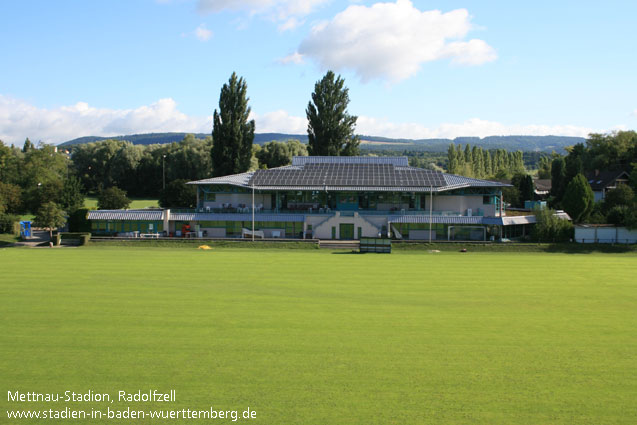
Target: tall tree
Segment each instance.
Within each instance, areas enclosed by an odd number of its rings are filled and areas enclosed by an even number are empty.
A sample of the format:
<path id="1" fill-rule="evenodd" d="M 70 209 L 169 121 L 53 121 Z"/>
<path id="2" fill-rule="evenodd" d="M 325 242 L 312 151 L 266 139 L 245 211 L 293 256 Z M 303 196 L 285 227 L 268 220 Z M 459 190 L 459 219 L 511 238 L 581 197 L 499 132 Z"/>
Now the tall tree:
<path id="1" fill-rule="evenodd" d="M 64 212 L 55 202 L 47 202 L 42 205 L 38 211 L 34 219 L 35 224 L 40 227 L 48 228 L 50 237 L 52 239 L 52 230 L 62 226 L 65 224 L 66 220 Z"/>
<path id="2" fill-rule="evenodd" d="M 551 165 L 551 194 L 555 199 L 555 203 L 559 204 L 563 196 L 565 187 L 564 183 L 566 175 L 566 166 L 565 161 L 563 157 L 559 157 L 554 159 Z"/>
<path id="3" fill-rule="evenodd" d="M 247 85 L 243 78 L 239 78 L 234 71 L 227 84 L 222 87 L 219 100 L 219 112 L 215 109 L 213 119 L 213 146 L 211 150 L 214 177 L 245 172 L 250 168 L 255 128 L 255 120 L 248 120 L 251 110 L 248 104 Z"/>
<path id="4" fill-rule="evenodd" d="M 458 166 L 457 154 L 455 146 L 453 142 L 449 145 L 447 156 L 448 161 L 448 165 L 447 169 L 449 173 L 453 174 L 457 174 Z"/>
<path id="5" fill-rule="evenodd" d="M 483 159 L 482 148 L 474 145 L 472 152 L 472 158 L 473 162 L 472 166 L 473 170 L 473 176 L 477 178 L 482 178 L 484 173 L 484 164 Z"/>
<path id="6" fill-rule="evenodd" d="M 489 151 L 484 149 L 483 153 L 484 171 L 484 175 L 488 177 L 492 176 L 493 173 L 492 168 L 492 159 Z"/>
<path id="7" fill-rule="evenodd" d="M 519 192 L 520 190 L 520 200 L 523 207 L 524 201 L 530 201 L 534 200 L 534 191 L 535 189 L 532 177 L 529 175 L 525 175 L 520 181 Z"/>
<path id="8" fill-rule="evenodd" d="M 120 209 L 126 209 L 130 205 L 131 201 L 126 195 L 126 192 L 116 186 L 112 186 L 112 187 L 105 189 L 99 194 L 98 199 L 98 209 L 113 209 L 111 210 Z"/>
<path id="9" fill-rule="evenodd" d="M 166 188 L 162 190 L 162 192 L 159 198 L 159 205 L 164 208 L 196 208 L 196 186 L 187 184 L 189 180 L 185 179 L 177 179 L 179 180 L 174 180 L 167 184 Z"/>
<path id="10" fill-rule="evenodd" d="M 23 153 L 25 153 L 29 151 L 34 149 L 35 147 L 28 137 L 27 137 L 24 143 L 22 150 Z"/>
<path id="11" fill-rule="evenodd" d="M 551 177 L 551 157 L 547 156 L 541 156 L 538 162 L 538 178 L 541 179 L 550 179 Z"/>
<path id="12" fill-rule="evenodd" d="M 66 212 L 70 214 L 76 210 L 83 207 L 85 199 L 83 192 L 83 187 L 81 181 L 76 176 L 69 176 L 64 182 L 63 189 L 60 195 L 60 206 L 65 209 Z"/>
<path id="13" fill-rule="evenodd" d="M 467 143 L 465 147 L 464 153 L 464 157 L 465 163 L 470 164 L 472 164 L 473 163 L 472 152 L 470 145 Z"/>
<path id="14" fill-rule="evenodd" d="M 577 174 L 566 187 L 565 193 L 562 202 L 565 211 L 570 215 L 574 222 L 578 223 L 586 219 L 593 210 L 594 202 L 594 195 L 591 188 L 586 179 L 582 174 Z"/>
<path id="15" fill-rule="evenodd" d="M 308 136 L 309 140 L 308 147 L 309 154 L 315 156 L 350 156 L 359 154 L 360 139 L 354 134 L 357 117 L 348 114 L 347 109 L 350 100 L 348 90 L 344 85 L 344 81 L 340 76 L 336 77 L 332 71 L 328 71 L 324 77 L 316 83 L 314 91 L 311 95 L 312 99 L 308 104 L 306 111 L 308 122 Z"/>

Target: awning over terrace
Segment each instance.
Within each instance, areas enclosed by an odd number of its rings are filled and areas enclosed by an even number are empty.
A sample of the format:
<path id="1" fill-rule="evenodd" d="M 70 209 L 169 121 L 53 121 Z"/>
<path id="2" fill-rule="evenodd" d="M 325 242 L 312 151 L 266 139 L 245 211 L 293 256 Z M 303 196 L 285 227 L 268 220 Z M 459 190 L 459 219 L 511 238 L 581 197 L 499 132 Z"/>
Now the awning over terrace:
<path id="1" fill-rule="evenodd" d="M 174 221 L 252 221 L 252 214 L 248 213 L 199 213 L 193 212 L 191 213 L 170 213 L 169 220 Z M 254 215 L 255 221 L 266 222 L 304 222 L 305 218 L 304 214 L 261 214 L 257 213 Z"/>
<path id="2" fill-rule="evenodd" d="M 433 216 L 425 215 L 401 215 L 403 216 L 392 217 L 388 219 L 388 223 L 423 223 L 444 224 L 456 224 L 471 225 L 482 224 L 483 217 L 479 216 L 451 216 L 431 215 Z"/>
<path id="3" fill-rule="evenodd" d="M 165 210 L 95 210 L 93 211 L 89 211 L 87 219 L 92 220 L 124 220 L 147 221 L 159 221 L 164 219 Z"/>
<path id="4" fill-rule="evenodd" d="M 112 220 L 157 221 L 161 220 L 176 221 L 248 221 L 252 220 L 252 214 L 248 213 L 212 213 L 190 212 L 177 212 L 173 213 L 168 210 L 98 210 L 94 211 L 89 211 L 88 220 Z M 303 222 L 306 216 L 302 214 L 291 214 L 257 213 L 254 217 L 256 221 L 267 222 Z"/>

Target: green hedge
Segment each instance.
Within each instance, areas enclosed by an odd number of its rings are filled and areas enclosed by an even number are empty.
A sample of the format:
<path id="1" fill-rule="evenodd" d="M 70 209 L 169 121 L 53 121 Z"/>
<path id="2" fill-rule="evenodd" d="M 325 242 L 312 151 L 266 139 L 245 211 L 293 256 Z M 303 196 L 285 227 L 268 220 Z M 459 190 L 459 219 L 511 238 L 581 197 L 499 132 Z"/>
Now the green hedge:
<path id="1" fill-rule="evenodd" d="M 90 240 L 91 234 L 87 232 L 66 232 L 62 233 L 59 233 L 53 237 L 58 237 L 56 245 L 60 244 L 61 240 L 79 240 L 81 245 L 87 245 L 89 240 Z"/>
<path id="2" fill-rule="evenodd" d="M 10 214 L 0 214 L 0 233 L 12 234 L 17 236 L 20 232 L 20 223 L 19 225 L 20 218 L 19 216 Z"/>

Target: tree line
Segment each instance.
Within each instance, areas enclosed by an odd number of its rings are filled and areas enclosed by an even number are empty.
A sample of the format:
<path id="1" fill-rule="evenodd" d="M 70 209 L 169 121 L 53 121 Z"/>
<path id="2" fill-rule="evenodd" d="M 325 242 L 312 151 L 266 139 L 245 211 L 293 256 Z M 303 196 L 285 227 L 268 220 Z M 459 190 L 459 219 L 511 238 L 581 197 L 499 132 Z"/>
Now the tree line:
<path id="1" fill-rule="evenodd" d="M 447 152 L 448 166 L 447 168 L 449 173 L 482 179 L 486 178 L 505 179 L 509 179 L 514 175 L 520 173 L 525 173 L 525 168 L 523 151 L 509 152 L 503 149 L 499 149 L 492 151 L 468 144 L 455 146 L 455 144 L 451 142 Z"/>
<path id="2" fill-rule="evenodd" d="M 562 208 L 577 222 L 604 223 L 637 227 L 637 198 L 634 193 L 637 189 L 637 133 L 633 131 L 619 131 L 607 134 L 591 134 L 584 144 L 577 144 L 569 148 L 567 156 L 557 156 L 550 162 L 550 173 L 552 186 L 549 201 L 554 208 Z M 616 186 L 617 188 L 608 192 L 602 201 L 595 202 L 592 189 L 586 176 L 593 177 L 599 172 L 626 171 L 630 176 L 629 184 Z"/>
<path id="3" fill-rule="evenodd" d="M 550 179 L 552 187 L 547 201 L 551 208 L 565 210 L 575 222 L 604 223 L 637 227 L 637 198 L 634 193 L 637 189 L 637 133 L 633 131 L 619 131 L 606 134 L 590 134 L 586 141 L 567 148 L 568 155 L 550 154 L 541 154 L 529 157 L 520 151 L 510 152 L 503 150 L 485 150 L 477 146 L 449 144 L 447 155 L 447 168 L 450 173 L 469 177 L 511 181 L 512 187 L 504 188 L 503 193 L 505 201 L 515 207 L 522 207 L 525 200 L 534 200 L 534 181 L 526 165 L 531 158 L 537 165 L 537 177 L 541 179 Z M 629 185 L 621 185 L 609 192 L 603 201 L 595 202 L 593 192 L 586 176 L 594 176 L 596 172 L 617 171 L 628 171 L 631 178 Z"/>
<path id="4" fill-rule="evenodd" d="M 523 207 L 525 200 L 534 200 L 534 189 L 532 177 L 527 171 L 525 164 L 525 154 L 521 151 L 510 152 L 503 149 L 487 150 L 477 146 L 450 143 L 447 153 L 447 169 L 449 173 L 480 179 L 497 180 L 510 180 L 513 186 L 503 188 L 503 200 L 514 207 Z"/>

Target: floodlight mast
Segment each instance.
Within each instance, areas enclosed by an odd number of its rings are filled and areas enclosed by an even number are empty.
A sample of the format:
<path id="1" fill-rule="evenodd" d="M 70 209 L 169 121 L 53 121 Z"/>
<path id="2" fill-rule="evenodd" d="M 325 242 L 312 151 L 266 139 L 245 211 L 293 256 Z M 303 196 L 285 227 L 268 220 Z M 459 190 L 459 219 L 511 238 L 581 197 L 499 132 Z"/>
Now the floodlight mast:
<path id="1" fill-rule="evenodd" d="M 252 240 L 254 243 L 255 237 L 255 200 L 254 183 L 252 186 Z"/>
<path id="2" fill-rule="evenodd" d="M 431 185 L 430 187 L 430 205 L 429 224 L 429 241 L 430 245 L 432 241 L 432 217 L 433 197 L 433 189 Z"/>

